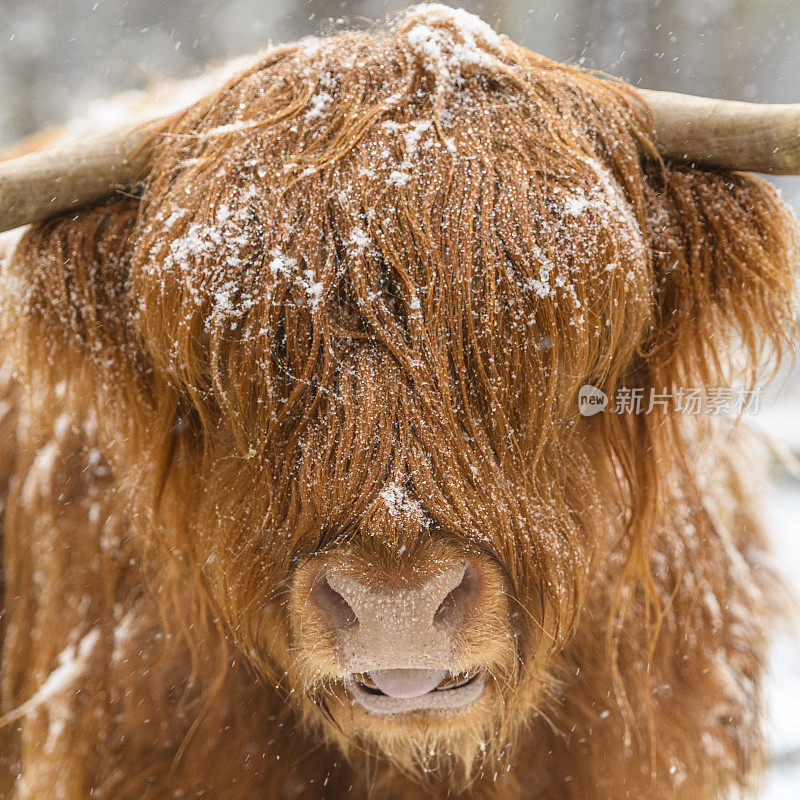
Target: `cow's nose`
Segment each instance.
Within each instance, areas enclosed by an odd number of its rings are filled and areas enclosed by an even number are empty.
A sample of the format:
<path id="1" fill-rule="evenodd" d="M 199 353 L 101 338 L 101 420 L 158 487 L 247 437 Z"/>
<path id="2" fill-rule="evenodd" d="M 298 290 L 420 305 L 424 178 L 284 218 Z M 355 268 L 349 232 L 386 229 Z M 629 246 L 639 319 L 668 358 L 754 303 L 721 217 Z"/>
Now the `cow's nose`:
<path id="1" fill-rule="evenodd" d="M 467 560 L 444 565 L 427 574 L 416 573 L 411 580 L 395 579 L 390 581 L 378 575 L 360 575 L 331 566 L 322 566 L 312 584 L 311 598 L 323 613 L 326 623 L 338 644 L 344 665 L 353 672 L 369 671 L 379 688 L 392 696 L 413 696 L 430 690 L 429 683 L 438 684 L 453 663 L 458 636 L 468 621 L 480 593 L 480 578 L 477 569 Z"/>

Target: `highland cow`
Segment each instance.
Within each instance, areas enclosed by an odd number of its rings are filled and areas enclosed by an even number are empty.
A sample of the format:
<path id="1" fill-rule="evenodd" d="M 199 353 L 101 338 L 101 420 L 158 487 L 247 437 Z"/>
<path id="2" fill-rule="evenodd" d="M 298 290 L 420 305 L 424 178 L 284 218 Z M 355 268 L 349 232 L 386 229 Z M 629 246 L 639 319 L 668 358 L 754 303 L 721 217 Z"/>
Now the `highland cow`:
<path id="1" fill-rule="evenodd" d="M 675 393 L 683 387 L 753 386 L 763 364 L 782 355 L 793 342 L 797 224 L 769 184 L 746 173 L 661 160 L 647 107 L 635 90 L 519 48 L 470 15 L 432 4 L 413 8 L 388 25 L 274 48 L 218 90 L 160 123 L 149 141 L 153 156 L 137 190 L 35 223 L 27 229 L 3 268 L 2 479 L 4 506 L 1 692 L 2 794 L 10 798 L 444 798 L 711 798 L 754 786 L 764 756 L 762 687 L 769 632 L 783 605 L 758 514 L 757 480 L 743 426 L 658 406 L 645 413 L 579 414 L 578 390 L 588 383 L 611 396 L 625 387 Z"/>

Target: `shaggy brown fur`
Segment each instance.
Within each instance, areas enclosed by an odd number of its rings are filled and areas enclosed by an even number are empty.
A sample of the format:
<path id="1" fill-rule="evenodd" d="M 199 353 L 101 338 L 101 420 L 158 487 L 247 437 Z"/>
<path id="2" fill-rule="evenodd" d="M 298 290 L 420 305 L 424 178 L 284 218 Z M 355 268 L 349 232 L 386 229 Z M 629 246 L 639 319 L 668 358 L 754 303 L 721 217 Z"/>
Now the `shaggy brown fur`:
<path id="1" fill-rule="evenodd" d="M 756 380 L 757 367 L 792 341 L 796 222 L 768 184 L 751 176 L 660 163 L 648 138 L 646 113 L 627 89 L 527 52 L 461 12 L 421 5 L 386 27 L 273 49 L 234 81 L 167 122 L 141 197 L 114 200 L 30 228 L 3 274 L 6 347 L 25 394 L 8 381 L 2 436 L 5 509 L 2 683 L 4 797 L 26 798 L 395 798 L 464 795 L 475 798 L 712 798 L 754 783 L 762 759 L 762 680 L 768 632 L 776 612 L 753 491 L 753 467 L 737 454 L 741 436 L 711 418 L 670 413 L 578 415 L 579 386 L 699 387 Z M 485 666 L 492 677 L 482 701 L 461 716 L 377 719 L 349 704 L 326 637 L 315 632 L 299 577 L 311 556 L 325 551 L 353 566 L 404 572 L 455 552 L 472 552 L 501 585 L 464 651 L 465 664 Z M 405 499 L 398 510 L 381 495 L 390 484 Z"/>

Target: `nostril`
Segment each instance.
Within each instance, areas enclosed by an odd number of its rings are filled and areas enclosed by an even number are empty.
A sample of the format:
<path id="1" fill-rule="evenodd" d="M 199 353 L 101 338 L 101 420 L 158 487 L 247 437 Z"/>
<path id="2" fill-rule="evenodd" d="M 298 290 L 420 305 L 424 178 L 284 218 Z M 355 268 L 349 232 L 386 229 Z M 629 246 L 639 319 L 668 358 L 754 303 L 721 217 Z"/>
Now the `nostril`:
<path id="1" fill-rule="evenodd" d="M 436 611 L 434 617 L 435 622 L 452 627 L 458 627 L 462 625 L 470 608 L 478 596 L 480 585 L 480 579 L 477 571 L 471 564 L 467 564 L 464 574 L 460 583 L 449 592 Z"/>
<path id="2" fill-rule="evenodd" d="M 355 613 L 344 597 L 330 586 L 324 571 L 321 571 L 314 582 L 311 591 L 311 598 L 324 612 L 335 629 L 345 630 L 353 628 L 359 624 Z"/>

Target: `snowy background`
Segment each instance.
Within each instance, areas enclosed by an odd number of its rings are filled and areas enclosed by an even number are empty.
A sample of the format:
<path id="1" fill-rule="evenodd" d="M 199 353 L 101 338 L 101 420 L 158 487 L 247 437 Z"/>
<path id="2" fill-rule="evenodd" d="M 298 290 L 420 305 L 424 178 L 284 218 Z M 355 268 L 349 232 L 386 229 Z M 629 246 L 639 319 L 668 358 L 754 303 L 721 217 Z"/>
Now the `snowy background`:
<path id="1" fill-rule="evenodd" d="M 0 147 L 53 124 L 84 114 L 91 101 L 122 91 L 144 88 L 161 78 L 194 76 L 205 66 L 276 43 L 375 18 L 402 7 L 402 0 L 311 0 L 304 2 L 273 0 L 0 0 Z M 506 0 L 460 3 L 521 44 L 555 59 L 599 69 L 646 87 L 752 101 L 800 102 L 800 2 L 796 0 Z M 775 649 L 772 688 L 774 758 L 765 794 L 768 800 L 796 800 L 800 795 L 800 634 L 796 630 L 785 633 Z M 773 520 L 776 553 L 794 586 L 800 586 L 800 472 L 775 461 L 773 490 L 765 491 L 765 504 Z M 788 375 L 782 393 L 774 393 L 756 420 L 778 440 L 788 455 L 800 457 L 800 369 Z M 789 202 L 800 212 L 800 177 L 776 180 Z"/>

